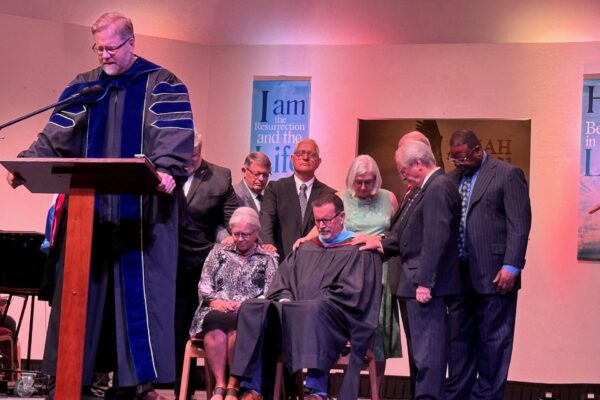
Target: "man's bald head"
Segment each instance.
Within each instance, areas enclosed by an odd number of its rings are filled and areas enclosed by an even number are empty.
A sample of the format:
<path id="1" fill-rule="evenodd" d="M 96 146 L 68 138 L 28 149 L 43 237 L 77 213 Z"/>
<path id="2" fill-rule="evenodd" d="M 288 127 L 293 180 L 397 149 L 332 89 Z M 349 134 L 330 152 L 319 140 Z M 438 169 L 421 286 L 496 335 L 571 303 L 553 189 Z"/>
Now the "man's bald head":
<path id="1" fill-rule="evenodd" d="M 402 135 L 398 143 L 398 148 L 409 142 L 414 141 L 422 142 L 423 143 L 430 147 L 431 147 L 431 145 L 427 137 L 422 133 L 418 131 L 413 131 Z"/>

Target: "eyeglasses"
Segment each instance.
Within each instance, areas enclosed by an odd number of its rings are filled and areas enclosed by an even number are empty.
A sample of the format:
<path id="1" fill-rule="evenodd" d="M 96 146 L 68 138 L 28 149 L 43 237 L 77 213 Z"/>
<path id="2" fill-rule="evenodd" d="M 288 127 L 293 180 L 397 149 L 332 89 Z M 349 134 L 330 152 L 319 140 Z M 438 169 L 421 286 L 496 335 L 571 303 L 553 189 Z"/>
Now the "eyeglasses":
<path id="1" fill-rule="evenodd" d="M 354 185 L 358 187 L 364 187 L 362 186 L 368 187 L 372 186 L 375 182 L 375 179 L 368 179 L 364 180 L 356 179 L 354 181 Z"/>
<path id="2" fill-rule="evenodd" d="M 99 55 L 101 55 L 106 51 L 109 55 L 113 55 L 130 40 L 133 38 L 131 37 L 127 38 L 127 39 L 117 46 L 113 47 L 107 46 L 97 46 L 95 43 L 91 48 L 93 52 Z"/>
<path id="3" fill-rule="evenodd" d="M 456 157 L 454 156 L 450 153 L 448 153 L 447 159 L 454 164 L 462 164 L 468 161 L 471 159 L 475 151 L 477 151 L 480 147 L 481 146 L 477 145 L 466 154 L 465 156 L 461 157 Z"/>
<path id="4" fill-rule="evenodd" d="M 256 229 L 255 231 L 249 232 L 232 232 L 232 234 L 231 234 L 234 238 L 241 239 L 247 239 L 256 233 Z"/>
<path id="5" fill-rule="evenodd" d="M 250 173 L 255 179 L 264 178 L 264 179 L 268 179 L 270 175 L 270 172 L 267 173 L 255 172 L 248 168 L 245 168 L 245 171 Z"/>
<path id="6" fill-rule="evenodd" d="M 315 218 L 315 225 L 320 225 L 321 223 L 327 226 L 331 224 L 333 220 L 339 216 L 341 212 L 341 211 L 337 213 L 332 217 L 330 218 L 323 218 L 319 219 Z"/>
<path id="7" fill-rule="evenodd" d="M 398 171 L 399 171 L 400 175 L 405 176 L 407 171 L 415 165 L 416 165 L 416 161 L 414 164 L 409 165 L 405 165 L 399 168 Z"/>
<path id="8" fill-rule="evenodd" d="M 294 156 L 301 158 L 307 158 L 314 159 L 318 158 L 318 154 L 316 152 L 301 150 L 299 151 L 294 152 Z"/>

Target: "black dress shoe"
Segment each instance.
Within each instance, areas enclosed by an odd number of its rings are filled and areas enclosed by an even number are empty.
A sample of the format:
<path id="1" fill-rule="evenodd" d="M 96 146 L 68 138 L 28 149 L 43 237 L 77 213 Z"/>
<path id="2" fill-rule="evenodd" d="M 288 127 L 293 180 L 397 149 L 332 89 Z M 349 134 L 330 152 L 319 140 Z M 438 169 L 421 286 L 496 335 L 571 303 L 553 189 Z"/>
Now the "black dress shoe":
<path id="1" fill-rule="evenodd" d="M 112 387 L 105 391 L 105 400 L 130 400 L 135 399 L 137 393 L 135 385 L 132 387 L 128 387 L 116 388 Z"/>

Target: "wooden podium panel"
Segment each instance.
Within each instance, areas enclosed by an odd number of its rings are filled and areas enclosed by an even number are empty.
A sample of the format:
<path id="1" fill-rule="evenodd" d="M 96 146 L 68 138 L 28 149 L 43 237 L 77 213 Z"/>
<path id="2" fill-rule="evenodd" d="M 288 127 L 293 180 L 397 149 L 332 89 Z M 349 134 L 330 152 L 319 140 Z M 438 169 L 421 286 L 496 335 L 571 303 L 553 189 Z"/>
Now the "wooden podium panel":
<path id="1" fill-rule="evenodd" d="M 84 345 L 88 297 L 93 228 L 95 194 L 148 194 L 155 193 L 160 180 L 150 161 L 144 158 L 117 159 L 101 158 L 88 159 L 78 158 L 17 158 L 6 160 L 0 160 L 0 164 L 6 168 L 14 175 L 18 175 L 25 180 L 24 186 L 34 193 L 70 193 L 69 199 L 63 279 L 55 397 L 57 399 L 81 399 L 81 392 Z"/>
<path id="2" fill-rule="evenodd" d="M 150 161 L 144 158 L 16 158 L 0 160 L 1 164 L 14 175 L 19 175 L 25 179 L 25 186 L 31 193 L 68 193 L 73 186 L 72 177 L 77 177 L 76 187 L 94 188 L 96 193 L 141 194 L 154 193 L 160 181 Z"/>

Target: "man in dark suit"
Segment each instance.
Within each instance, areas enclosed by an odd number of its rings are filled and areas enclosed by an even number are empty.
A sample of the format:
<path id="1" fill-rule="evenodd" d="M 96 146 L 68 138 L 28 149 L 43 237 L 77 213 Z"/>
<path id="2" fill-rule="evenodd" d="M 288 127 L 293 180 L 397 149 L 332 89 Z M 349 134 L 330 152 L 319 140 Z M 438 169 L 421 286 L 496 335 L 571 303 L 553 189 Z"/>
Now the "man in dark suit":
<path id="1" fill-rule="evenodd" d="M 449 377 L 447 381 L 446 398 L 459 400 L 472 399 L 502 400 L 512 352 L 518 290 L 520 286 L 520 273 L 525 264 L 525 256 L 531 223 L 531 213 L 528 185 L 522 170 L 508 163 L 489 157 L 482 148 L 480 141 L 472 131 L 462 129 L 451 135 L 449 159 L 457 168 L 447 175 L 458 185 L 462 200 L 462 212 L 459 245 L 460 268 L 463 290 L 449 305 L 450 336 Z"/>
<path id="2" fill-rule="evenodd" d="M 412 354 L 413 352 L 410 339 L 411 333 L 408 320 L 406 304 L 406 299 L 397 295 L 400 282 L 401 258 L 397 256 L 393 256 L 387 261 L 388 267 L 388 273 L 387 278 L 392 296 L 392 304 L 396 305 L 400 311 L 400 316 L 402 320 L 402 324 L 407 340 L 407 348 L 409 367 L 410 391 L 410 398 L 414 398 L 415 394 L 415 388 L 416 368 Z M 405 176 L 400 177 L 407 185 L 406 191 L 402 199 L 400 206 L 392 218 L 390 228 L 390 232 L 399 231 L 399 216 L 404 206 L 411 198 L 415 194 L 413 185 L 409 183 Z M 398 142 L 398 149 L 409 142 L 416 141 L 421 142 L 431 147 L 429 140 L 424 134 L 418 131 L 412 131 L 402 135 Z"/>
<path id="3" fill-rule="evenodd" d="M 261 152 L 250 152 L 246 158 L 242 169 L 243 177 L 241 181 L 233 186 L 238 200 L 239 206 L 245 206 L 255 209 L 259 214 L 264 195 L 264 191 L 267 185 L 271 169 L 271 162 L 267 155 Z"/>
<path id="4" fill-rule="evenodd" d="M 360 249 L 377 248 L 386 256 L 400 256 L 401 261 L 398 284 L 395 294 L 403 299 L 407 324 L 410 328 L 407 332 L 415 384 L 414 399 L 443 399 L 446 368 L 446 344 L 447 340 L 446 319 L 447 303 L 449 296 L 458 294 L 460 287 L 458 269 L 458 250 L 457 245 L 460 216 L 460 197 L 455 185 L 436 164 L 431 148 L 427 144 L 417 141 L 409 141 L 396 150 L 396 164 L 403 179 L 413 186 L 412 192 L 403 204 L 393 231 L 379 243 L 373 238 Z"/>
<path id="5" fill-rule="evenodd" d="M 335 190 L 317 180 L 314 175 L 321 162 L 318 145 L 311 139 L 305 139 L 298 143 L 291 158 L 294 168 L 294 174 L 289 177 L 270 182 L 266 188 L 260 215 L 261 229 L 261 238 L 264 243 L 275 245 L 279 254 L 281 262 L 292 250 L 292 246 L 297 239 L 308 234 L 314 225 L 313 211 L 311 205 L 312 201 L 324 193 L 335 193 Z"/>
<path id="6" fill-rule="evenodd" d="M 196 134 L 192 163 L 192 170 L 183 187 L 185 198 L 185 204 L 179 204 L 182 211 L 179 228 L 179 249 L 175 312 L 175 325 L 176 345 L 175 350 L 177 379 L 176 394 L 181 376 L 185 346 L 189 337 L 189 330 L 193 316 L 199 304 L 197 288 L 204 262 L 213 245 L 217 239 L 217 231 L 219 226 L 228 226 L 230 217 L 238 206 L 237 198 L 232 186 L 231 171 L 203 160 L 201 154 L 202 143 L 200 134 Z M 189 392 L 193 394 L 194 386 L 191 381 Z M 189 375 L 193 379 L 194 373 Z"/>

